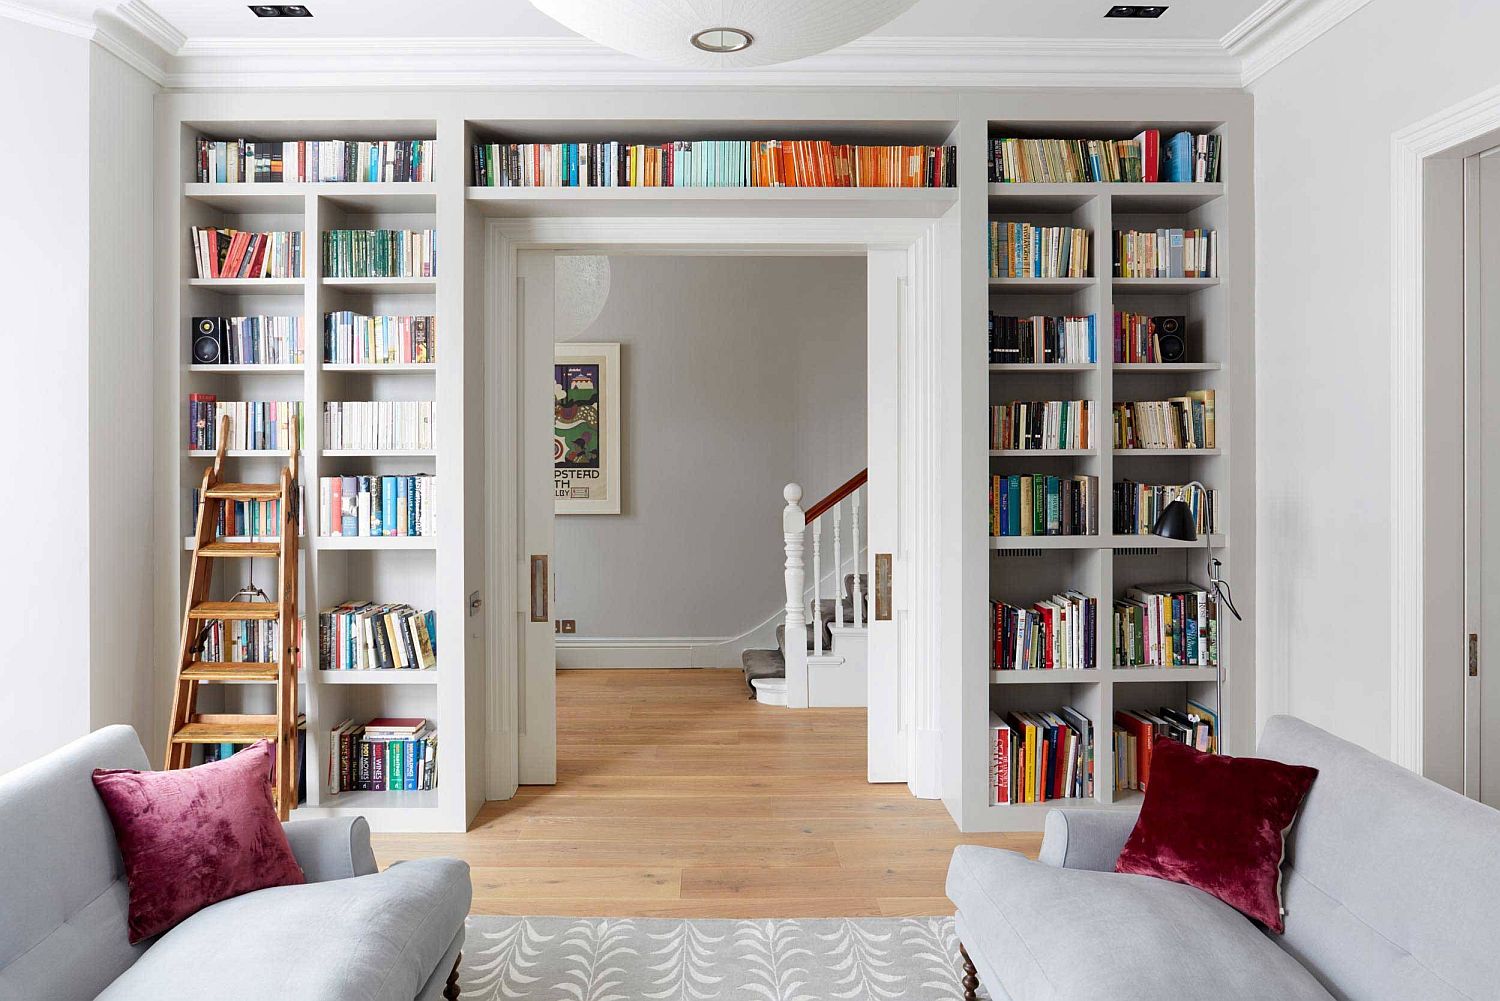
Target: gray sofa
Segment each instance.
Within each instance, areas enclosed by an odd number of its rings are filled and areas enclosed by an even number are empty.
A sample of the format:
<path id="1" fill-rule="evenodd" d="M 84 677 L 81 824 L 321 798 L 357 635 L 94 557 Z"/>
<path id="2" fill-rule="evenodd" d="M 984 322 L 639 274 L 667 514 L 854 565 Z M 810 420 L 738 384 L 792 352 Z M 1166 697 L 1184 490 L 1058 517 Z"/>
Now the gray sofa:
<path id="1" fill-rule="evenodd" d="M 1111 871 L 1136 818 L 1134 812 L 1055 810 L 1048 814 L 1040 860 L 1035 862 L 1013 853 L 971 846 L 957 848 L 946 882 L 968 966 L 967 997 L 974 997 L 974 977 L 993 998 L 1012 1001 L 1152 1001 L 1165 997 L 1241 1001 L 1494 1001 L 1500 995 L 1500 815 L 1295 718 L 1280 716 L 1267 721 L 1257 755 L 1321 770 L 1288 838 L 1283 887 L 1286 933 L 1270 935 L 1214 897 L 1186 885 Z"/>
<path id="2" fill-rule="evenodd" d="M 0 778 L 0 1001 L 282 1001 L 413 1001 L 458 998 L 457 967 L 471 895 L 468 865 L 453 859 L 414 860 L 378 873 L 363 818 L 293 821 L 284 828 L 308 884 L 261 890 L 209 906 L 157 938 L 133 947 L 126 942 L 128 892 L 112 826 L 90 780 L 93 768 L 150 768 L 132 729 L 113 725 Z"/>

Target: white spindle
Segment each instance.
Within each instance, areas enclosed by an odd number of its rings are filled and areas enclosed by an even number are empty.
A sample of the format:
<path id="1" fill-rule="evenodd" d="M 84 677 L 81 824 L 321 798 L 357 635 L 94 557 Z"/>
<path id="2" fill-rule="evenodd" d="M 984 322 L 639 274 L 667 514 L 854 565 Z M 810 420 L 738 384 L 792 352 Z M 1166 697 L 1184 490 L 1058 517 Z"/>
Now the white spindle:
<path id="1" fill-rule="evenodd" d="M 860 493 L 863 487 L 855 489 L 851 497 L 852 531 L 852 542 L 854 553 L 854 566 L 852 586 L 854 625 L 862 628 L 864 624 L 864 615 L 862 607 L 862 594 L 861 575 L 863 568 L 863 553 L 860 520 Z"/>
<path id="2" fill-rule="evenodd" d="M 814 589 L 812 608 L 812 618 L 814 625 L 814 636 L 815 652 L 820 656 L 823 652 L 823 633 L 820 604 L 821 592 L 821 545 L 822 521 L 820 517 L 811 527 L 813 554 L 813 563 Z"/>
<path id="3" fill-rule="evenodd" d="M 785 589 L 786 593 L 784 654 L 789 708 L 804 708 L 808 706 L 806 623 L 804 608 L 805 573 L 803 555 L 804 549 L 805 515 L 798 503 L 804 494 L 799 484 L 791 483 L 784 488 L 783 496 L 786 501 L 782 516 L 785 557 Z"/>
<path id="4" fill-rule="evenodd" d="M 841 555 L 842 501 L 838 501 L 832 509 L 833 521 L 834 568 L 836 598 L 835 602 L 834 621 L 840 626 L 844 625 L 843 614 L 843 595 L 844 591 L 842 578 L 843 570 Z"/>

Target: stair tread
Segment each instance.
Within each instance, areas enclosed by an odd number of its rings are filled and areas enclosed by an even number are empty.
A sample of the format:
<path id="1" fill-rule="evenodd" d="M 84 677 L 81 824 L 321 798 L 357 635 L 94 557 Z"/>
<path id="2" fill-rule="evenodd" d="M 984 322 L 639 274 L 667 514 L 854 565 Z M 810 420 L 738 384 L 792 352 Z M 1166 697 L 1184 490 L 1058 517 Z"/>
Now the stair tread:
<path id="1" fill-rule="evenodd" d="M 272 662 L 211 662 L 193 661 L 181 672 L 180 677 L 187 680 L 208 681 L 255 681 L 274 682 L 278 680 L 279 672 L 279 664 Z"/>
<path id="2" fill-rule="evenodd" d="M 200 620 L 225 619 L 233 621 L 272 620 L 279 618 L 280 606 L 274 602 L 210 601 L 194 605 L 189 612 L 189 618 Z"/>
<path id="3" fill-rule="evenodd" d="M 198 553 L 205 557 L 255 558 L 259 557 L 274 558 L 280 555 L 280 543 L 261 541 L 216 541 L 205 544 Z"/>
<path id="4" fill-rule="evenodd" d="M 280 483 L 255 483 L 223 482 L 209 488 L 204 496 L 211 499 L 231 499 L 262 500 L 279 499 L 281 495 Z"/>
<path id="5" fill-rule="evenodd" d="M 174 733 L 172 739 L 174 743 L 247 743 L 262 739 L 274 739 L 277 735 L 277 726 L 275 718 L 247 717 L 244 721 L 230 722 L 193 722 L 184 725 Z"/>

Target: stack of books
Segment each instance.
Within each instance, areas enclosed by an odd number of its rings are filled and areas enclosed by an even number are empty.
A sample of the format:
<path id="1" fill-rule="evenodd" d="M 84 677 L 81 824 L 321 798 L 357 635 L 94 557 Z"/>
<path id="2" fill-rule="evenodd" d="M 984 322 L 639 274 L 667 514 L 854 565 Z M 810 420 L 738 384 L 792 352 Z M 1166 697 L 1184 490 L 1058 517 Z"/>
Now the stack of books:
<path id="1" fill-rule="evenodd" d="M 1094 535 L 1098 533 L 1097 505 L 1098 497 L 1097 477 L 1089 475 L 1059 476 L 1038 473 L 1034 474 L 992 475 L 990 498 L 990 534 L 997 537 Z"/>
<path id="2" fill-rule="evenodd" d="M 991 278 L 1033 277 L 1038 278 L 1074 277 L 1089 277 L 1089 235 L 1087 230 L 1075 227 L 1055 226 L 1044 227 L 1022 222 L 1006 223 L 992 220 L 989 224 L 989 257 Z"/>
<path id="3" fill-rule="evenodd" d="M 435 535 L 436 477 L 428 474 L 394 476 L 334 476 L 320 478 L 320 534 L 325 537 L 404 537 Z"/>
<path id="4" fill-rule="evenodd" d="M 1152 231 L 1114 231 L 1114 276 L 1121 278 L 1210 278 L 1219 276 L 1218 240 L 1216 230 L 1164 228 Z"/>
<path id="5" fill-rule="evenodd" d="M 1083 363 L 1092 364 L 1097 360 L 1095 321 L 1094 316 L 999 316 L 992 312 L 989 316 L 989 350 L 991 364 Z"/>
<path id="6" fill-rule="evenodd" d="M 266 364 L 302 364 L 304 355 L 301 316 L 202 316 L 193 318 L 194 337 L 213 336 L 218 344 L 217 364 L 251 365 Z"/>
<path id="7" fill-rule="evenodd" d="M 1089 449 L 1092 445 L 1089 428 L 1091 400 L 1065 401 L 1014 401 L 991 407 L 990 448 L 995 450 Z"/>
<path id="8" fill-rule="evenodd" d="M 1093 721 L 1072 707 L 1065 706 L 1054 711 L 990 714 L 991 780 L 991 800 L 994 805 L 1033 803 L 1072 798 L 1085 799 L 1095 796 Z"/>
<path id="9" fill-rule="evenodd" d="M 1147 789 L 1149 781 L 1153 745 L 1158 738 L 1167 738 L 1208 753 L 1215 753 L 1218 728 L 1218 714 L 1199 701 L 1188 699 L 1183 710 L 1163 706 L 1159 712 L 1124 709 L 1115 711 L 1113 732 L 1114 787 L 1118 791 Z"/>
<path id="10" fill-rule="evenodd" d="M 613 141 L 592 143 L 480 144 L 473 147 L 473 184 L 484 187 L 951 187 L 956 184 L 956 146 L 884 146 L 852 145 L 812 140 L 710 140 L 636 144 Z"/>
<path id="11" fill-rule="evenodd" d="M 323 275 L 332 278 L 417 277 L 432 277 L 436 275 L 436 243 L 434 230 L 381 230 L 330 230 L 323 234 Z"/>
<path id="12" fill-rule="evenodd" d="M 280 500 L 225 500 L 220 502 L 214 534 L 229 541 L 280 539 L 282 525 Z M 301 520 L 300 487 L 293 485 L 293 516 L 300 534 Z M 201 489 L 194 487 L 191 499 L 192 523 L 196 525 L 201 498 Z"/>
<path id="13" fill-rule="evenodd" d="M 988 180 L 993 183 L 1030 182 L 1070 183 L 1087 182 L 1217 182 L 1220 178 L 1222 136 L 1179 131 L 1163 143 L 1159 129 L 1147 129 L 1132 139 L 1044 139 L 991 138 Z"/>
<path id="14" fill-rule="evenodd" d="M 1197 531 L 1200 536 L 1217 534 L 1220 521 L 1220 491 L 1210 489 L 1205 491 L 1180 485 L 1146 484 L 1127 480 L 1114 483 L 1113 492 L 1113 532 L 1118 535 L 1148 535 L 1166 505 L 1180 498 L 1187 503 L 1194 516 Z"/>
<path id="15" fill-rule="evenodd" d="M 1137 401 L 1116 403 L 1113 412 L 1113 448 L 1120 449 L 1216 449 L 1216 395 L 1214 390 L 1197 390 L 1165 401 Z"/>
<path id="16" fill-rule="evenodd" d="M 324 403 L 324 447 L 333 450 L 429 450 L 434 448 L 434 425 L 435 401 L 345 401 Z"/>
<path id="17" fill-rule="evenodd" d="M 324 362 L 330 364 L 427 364 L 435 361 L 435 316 L 366 316 L 349 311 L 339 311 L 324 314 Z"/>
<path id="18" fill-rule="evenodd" d="M 437 653 L 436 617 L 433 611 L 420 611 L 407 604 L 379 604 L 371 602 L 349 602 L 319 613 L 320 666 L 324 670 L 425 670 L 435 668 Z"/>
<path id="19" fill-rule="evenodd" d="M 1171 584 L 1144 584 L 1127 588 L 1123 597 L 1114 602 L 1112 625 L 1114 641 L 1114 667 L 1212 667 L 1218 664 L 1218 635 L 1217 594 L 1191 583 Z"/>
<path id="20" fill-rule="evenodd" d="M 301 231 L 250 232 L 226 228 L 192 227 L 196 278 L 300 278 L 304 275 Z"/>
<path id="21" fill-rule="evenodd" d="M 1096 600 L 1073 589 L 1025 608 L 992 601 L 993 660 L 994 670 L 1087 670 L 1096 668 Z"/>
<path id="22" fill-rule="evenodd" d="M 429 790 L 437 788 L 437 733 L 430 721 L 420 718 L 387 718 L 381 717 L 359 726 L 347 719 L 331 730 L 327 781 L 330 793 L 353 791 L 408 791 Z"/>
<path id="23" fill-rule="evenodd" d="M 191 394 L 189 398 L 188 429 L 188 448 L 195 450 L 212 450 L 217 448 L 217 434 L 221 416 L 230 417 L 228 449 L 250 451 L 290 449 L 293 441 L 301 441 L 301 401 L 218 401 L 213 394 Z"/>
<path id="24" fill-rule="evenodd" d="M 1183 317 L 1162 317 L 1126 312 L 1116 311 L 1114 319 L 1114 361 L 1118 363 L 1160 363 L 1165 360 L 1162 355 L 1160 341 L 1162 322 L 1170 320 L 1182 325 Z"/>
<path id="25" fill-rule="evenodd" d="M 415 182 L 432 180 L 436 140 L 316 140 L 306 141 L 222 140 L 198 139 L 197 144 L 197 181 L 201 183 L 383 182 Z"/>

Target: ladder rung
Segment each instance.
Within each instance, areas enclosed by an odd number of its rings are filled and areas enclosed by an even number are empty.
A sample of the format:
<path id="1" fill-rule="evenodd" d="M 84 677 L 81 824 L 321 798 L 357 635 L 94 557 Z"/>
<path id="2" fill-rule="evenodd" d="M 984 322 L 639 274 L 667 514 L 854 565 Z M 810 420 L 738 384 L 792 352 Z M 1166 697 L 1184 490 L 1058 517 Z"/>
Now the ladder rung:
<path id="1" fill-rule="evenodd" d="M 248 743 L 262 739 L 275 739 L 277 735 L 277 725 L 275 716 L 246 716 L 237 718 L 233 721 L 193 722 L 184 725 L 172 735 L 173 743 L 194 744 L 219 743 Z"/>
<path id="2" fill-rule="evenodd" d="M 198 552 L 205 557 L 232 558 L 276 558 L 280 553 L 280 542 L 256 541 L 252 542 L 236 541 L 216 541 L 204 545 Z"/>
<path id="3" fill-rule="evenodd" d="M 189 664 L 180 674 L 180 679 L 204 682 L 277 682 L 279 673 L 278 663 L 270 662 L 200 662 L 196 661 Z"/>
<path id="4" fill-rule="evenodd" d="M 193 606 L 189 611 L 189 618 L 197 620 L 264 621 L 279 619 L 279 606 L 276 602 L 260 601 L 253 602 L 227 601 L 209 601 Z"/>
<path id="5" fill-rule="evenodd" d="M 205 496 L 210 499 L 265 500 L 279 499 L 281 495 L 280 484 L 223 482 L 215 485 L 207 490 Z"/>

